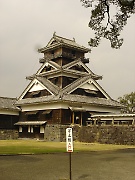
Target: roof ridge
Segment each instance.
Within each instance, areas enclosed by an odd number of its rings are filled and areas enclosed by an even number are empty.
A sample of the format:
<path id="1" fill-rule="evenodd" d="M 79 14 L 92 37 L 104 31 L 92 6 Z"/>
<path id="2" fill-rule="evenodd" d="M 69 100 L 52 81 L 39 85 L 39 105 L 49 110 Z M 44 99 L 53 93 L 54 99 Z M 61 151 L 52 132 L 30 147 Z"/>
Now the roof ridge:
<path id="1" fill-rule="evenodd" d="M 76 59 L 64 65 L 63 64 L 63 69 L 69 68 L 69 67 L 74 65 L 75 64 L 76 64 L 81 61 L 81 58 L 77 58 L 79 59 Z"/>
<path id="2" fill-rule="evenodd" d="M 7 99 L 17 100 L 17 98 L 8 97 L 0 96 L 0 98 Z"/>
<path id="3" fill-rule="evenodd" d="M 74 87 L 78 86 L 86 81 L 90 78 L 91 78 L 91 75 L 86 75 L 88 76 L 81 77 L 76 80 L 72 83 L 63 88 L 62 91 L 64 94 L 70 92 L 73 88 L 74 90 Z"/>
<path id="4" fill-rule="evenodd" d="M 45 47 L 41 48 L 38 49 L 39 54 L 40 53 L 44 53 L 42 52 L 47 51 L 51 49 L 52 51 L 52 49 L 57 47 L 60 46 L 65 46 L 63 45 L 70 47 L 70 48 L 72 47 L 76 49 L 80 50 L 86 53 L 90 52 L 90 49 L 85 47 L 81 45 L 75 41 L 75 38 L 72 39 L 74 40 L 63 37 L 59 36 L 54 33 L 53 36 Z M 54 44 L 51 42 L 56 41 L 58 42 L 56 43 L 54 43 Z"/>
<path id="5" fill-rule="evenodd" d="M 50 91 L 56 95 L 57 95 L 59 91 L 59 87 L 58 87 L 50 81 L 47 79 L 43 77 L 37 77 L 37 81 L 38 79 L 44 86 L 48 86 L 47 87 Z"/>
<path id="6" fill-rule="evenodd" d="M 58 38 L 56 37 L 67 40 L 74 42 L 76 42 L 74 37 L 73 40 L 71 39 L 66 38 L 58 35 L 57 36 L 55 32 L 53 35 L 54 39 L 55 37 Z"/>

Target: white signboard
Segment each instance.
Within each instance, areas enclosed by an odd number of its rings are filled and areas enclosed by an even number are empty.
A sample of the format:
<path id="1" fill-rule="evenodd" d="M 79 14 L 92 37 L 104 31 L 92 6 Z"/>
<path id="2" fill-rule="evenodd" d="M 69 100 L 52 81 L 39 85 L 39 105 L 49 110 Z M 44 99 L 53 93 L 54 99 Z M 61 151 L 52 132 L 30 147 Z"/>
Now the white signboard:
<path id="1" fill-rule="evenodd" d="M 73 152 L 73 139 L 72 128 L 67 128 L 66 131 L 66 142 L 67 152 Z"/>

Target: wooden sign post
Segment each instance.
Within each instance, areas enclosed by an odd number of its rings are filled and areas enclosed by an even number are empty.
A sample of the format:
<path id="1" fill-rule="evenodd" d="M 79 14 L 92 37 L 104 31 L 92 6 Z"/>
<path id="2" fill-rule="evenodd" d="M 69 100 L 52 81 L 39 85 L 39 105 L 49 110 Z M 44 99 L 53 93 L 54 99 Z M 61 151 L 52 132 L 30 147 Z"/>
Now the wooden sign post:
<path id="1" fill-rule="evenodd" d="M 69 154 L 69 174 L 70 180 L 72 180 L 72 173 L 71 160 L 71 154 L 73 151 L 73 139 L 72 128 L 67 128 L 66 131 L 66 147 L 67 151 Z"/>

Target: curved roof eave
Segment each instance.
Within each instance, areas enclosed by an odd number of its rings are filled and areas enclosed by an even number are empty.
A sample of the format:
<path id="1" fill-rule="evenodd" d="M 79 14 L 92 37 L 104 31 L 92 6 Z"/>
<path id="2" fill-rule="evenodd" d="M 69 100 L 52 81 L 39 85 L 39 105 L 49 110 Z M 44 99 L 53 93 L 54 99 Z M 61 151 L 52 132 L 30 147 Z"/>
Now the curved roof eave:
<path id="1" fill-rule="evenodd" d="M 83 104 L 92 105 L 96 106 L 95 105 L 99 107 L 100 106 L 108 107 L 117 108 L 121 109 L 122 108 L 121 104 L 115 101 L 101 98 L 92 98 L 84 97 L 77 95 L 62 95 L 58 94 L 60 95 L 54 96 L 55 95 L 46 96 L 38 98 L 30 98 L 19 100 L 16 105 L 18 106 L 29 105 L 42 104 L 60 102 L 74 103 Z"/>
<path id="2" fill-rule="evenodd" d="M 63 43 L 57 43 L 59 44 L 54 44 L 47 47 L 45 47 L 38 49 L 39 54 L 40 53 L 44 53 L 44 52 L 53 50 L 59 47 L 66 47 L 78 50 L 83 52 L 86 53 L 90 52 L 90 49 L 88 48 L 82 47 L 84 46 L 79 46 L 71 45 Z"/>

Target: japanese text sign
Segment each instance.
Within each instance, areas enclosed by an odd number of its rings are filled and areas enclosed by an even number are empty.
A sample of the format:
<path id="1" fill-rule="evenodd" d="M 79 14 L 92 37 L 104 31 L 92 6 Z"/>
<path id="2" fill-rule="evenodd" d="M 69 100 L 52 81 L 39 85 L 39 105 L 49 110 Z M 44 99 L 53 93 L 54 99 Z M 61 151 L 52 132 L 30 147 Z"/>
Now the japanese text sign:
<path id="1" fill-rule="evenodd" d="M 67 128 L 66 131 L 66 144 L 67 152 L 73 152 L 73 141 L 72 128 Z"/>

